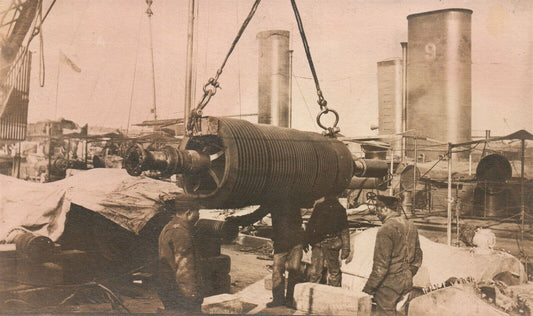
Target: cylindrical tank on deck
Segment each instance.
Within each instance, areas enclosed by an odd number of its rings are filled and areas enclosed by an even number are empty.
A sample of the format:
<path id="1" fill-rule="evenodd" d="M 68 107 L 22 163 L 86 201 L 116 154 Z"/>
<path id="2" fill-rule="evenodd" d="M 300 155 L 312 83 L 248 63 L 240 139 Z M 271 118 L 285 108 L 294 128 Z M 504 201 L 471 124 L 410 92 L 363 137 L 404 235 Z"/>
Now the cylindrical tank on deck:
<path id="1" fill-rule="evenodd" d="M 467 141 L 471 138 L 471 21 L 472 11 L 467 9 L 458 9 L 454 8 L 409 15 L 408 20 L 407 95 L 407 130 L 412 130 L 419 136 L 423 136 L 445 142 L 457 143 Z M 409 156 L 413 157 L 413 139 L 408 139 L 407 152 Z M 428 158 L 438 158 L 439 152 L 418 150 L 425 153 Z M 421 147 L 426 143 L 419 140 L 417 144 Z"/>
<path id="2" fill-rule="evenodd" d="M 411 212 L 413 207 L 413 195 L 414 193 L 414 200 L 415 204 L 414 207 L 417 209 L 422 209 L 427 206 L 427 202 L 430 193 L 426 185 L 421 181 L 420 182 L 421 173 L 419 168 L 412 165 L 407 165 L 403 170 L 400 175 L 400 189 L 402 193 L 402 205 L 406 212 Z M 415 185 L 415 177 L 416 179 L 416 188 Z"/>
<path id="3" fill-rule="evenodd" d="M 398 134 L 402 132 L 402 79 L 403 75 L 402 66 L 402 59 L 398 58 L 393 58 L 377 63 L 378 89 L 378 113 L 379 135 L 394 134 Z M 391 144 L 396 152 L 401 149 L 401 139 L 399 138 L 394 140 Z"/>
<path id="4" fill-rule="evenodd" d="M 511 195 L 506 181 L 510 179 L 512 175 L 512 169 L 508 159 L 503 156 L 496 154 L 491 154 L 480 160 L 476 169 L 476 174 L 477 184 L 474 193 L 474 215 L 484 217 L 500 217 L 510 215 L 512 208 Z"/>
<path id="5" fill-rule="evenodd" d="M 290 127 L 290 111 L 289 84 L 290 76 L 289 72 L 290 60 L 289 42 L 290 32 L 283 30 L 271 30 L 258 33 L 257 38 L 259 42 L 259 60 L 258 83 L 258 123 L 267 124 L 283 127 Z"/>

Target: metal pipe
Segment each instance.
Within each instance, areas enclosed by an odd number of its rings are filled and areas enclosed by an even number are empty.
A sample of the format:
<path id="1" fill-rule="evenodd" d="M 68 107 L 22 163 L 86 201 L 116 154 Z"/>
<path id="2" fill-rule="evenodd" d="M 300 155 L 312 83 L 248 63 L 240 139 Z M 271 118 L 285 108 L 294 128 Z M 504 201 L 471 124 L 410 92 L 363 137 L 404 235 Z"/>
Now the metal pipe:
<path id="1" fill-rule="evenodd" d="M 521 179 L 520 183 L 521 189 L 520 187 L 521 207 L 521 225 L 520 229 L 521 237 L 521 242 L 523 245 L 524 235 L 525 213 L 525 195 L 524 178 L 525 168 L 524 170 L 525 158 L 525 139 L 521 139 Z"/>
<path id="2" fill-rule="evenodd" d="M 18 142 L 19 147 L 18 152 L 16 155 L 17 163 L 16 169 L 17 167 L 16 174 L 16 178 L 18 178 L 19 180 L 20 176 L 21 160 L 21 143 L 23 142 Z"/>
<path id="3" fill-rule="evenodd" d="M 391 163 L 390 168 L 390 172 L 391 180 L 394 172 L 394 149 L 392 146 L 391 151 L 391 159 L 390 163 Z M 393 196 L 393 187 L 391 182 L 389 186 L 390 188 L 390 192 L 389 190 L 390 196 Z"/>
<path id="4" fill-rule="evenodd" d="M 358 159 L 354 161 L 353 175 L 357 177 L 370 177 L 381 178 L 386 176 L 388 172 L 388 166 L 386 161 L 371 159 Z"/>
<path id="5" fill-rule="evenodd" d="M 47 125 L 48 129 L 48 138 L 49 142 L 48 151 L 48 181 L 51 181 L 52 161 L 52 152 L 53 148 L 52 143 L 52 124 L 50 121 Z"/>
<path id="6" fill-rule="evenodd" d="M 401 42 L 402 52 L 402 133 L 405 133 L 407 130 L 407 74 L 407 56 L 408 42 Z M 405 156 L 406 144 L 406 139 L 402 136 L 401 160 L 403 161 Z"/>
<path id="7" fill-rule="evenodd" d="M 125 159 L 125 167 L 130 175 L 134 176 L 138 176 L 144 171 L 153 170 L 161 172 L 162 176 L 169 176 L 173 174 L 184 173 L 195 173 L 206 170 L 210 167 L 210 158 L 207 154 L 193 150 L 180 150 L 167 146 L 159 150 L 145 150 L 140 144 L 136 144 L 128 149 Z"/>
<path id="8" fill-rule="evenodd" d="M 186 71 L 185 84 L 185 90 L 184 113 L 184 132 L 186 132 L 187 127 L 187 123 L 189 119 L 190 113 L 192 106 L 193 90 L 192 92 L 193 64 L 194 44 L 195 14 L 195 0 L 189 0 L 189 7 L 187 39 Z M 176 130 L 176 135 L 182 134 L 177 131 Z"/>
<path id="9" fill-rule="evenodd" d="M 469 171 L 468 175 L 471 176 L 472 174 L 472 153 L 470 150 L 469 155 Z"/>
<path id="10" fill-rule="evenodd" d="M 414 155 L 413 174 L 413 182 L 412 201 L 412 209 L 413 213 L 414 213 L 416 205 L 416 196 L 417 176 L 417 157 L 417 137 L 414 137 Z"/>
<path id="11" fill-rule="evenodd" d="M 447 199 L 448 197 L 447 206 L 447 243 L 450 247 L 451 245 L 451 232 L 452 206 L 452 192 L 451 194 L 452 186 L 452 156 L 453 156 L 451 143 L 449 143 L 448 146 L 448 186 Z"/>
<path id="12" fill-rule="evenodd" d="M 359 177 L 352 177 L 349 184 L 348 189 L 375 189 L 382 190 L 386 189 L 386 185 L 387 183 L 383 178 L 367 177 L 363 178 Z"/>
<path id="13" fill-rule="evenodd" d="M 54 120 L 58 119 L 57 118 L 58 101 L 59 89 L 60 72 L 61 66 L 61 52 L 59 52 L 58 59 L 58 64 L 56 78 L 56 88 L 55 103 Z"/>
<path id="14" fill-rule="evenodd" d="M 289 50 L 289 93 L 288 98 L 289 96 L 289 101 L 288 108 L 289 108 L 288 112 L 288 116 L 289 122 L 287 127 L 292 128 L 292 111 L 293 113 L 292 104 L 293 78 L 292 79 L 293 67 L 293 50 Z"/>
<path id="15" fill-rule="evenodd" d="M 84 158 L 85 168 L 89 168 L 87 167 L 88 163 L 88 143 L 87 139 L 85 139 L 84 144 L 84 148 L 85 156 Z"/>

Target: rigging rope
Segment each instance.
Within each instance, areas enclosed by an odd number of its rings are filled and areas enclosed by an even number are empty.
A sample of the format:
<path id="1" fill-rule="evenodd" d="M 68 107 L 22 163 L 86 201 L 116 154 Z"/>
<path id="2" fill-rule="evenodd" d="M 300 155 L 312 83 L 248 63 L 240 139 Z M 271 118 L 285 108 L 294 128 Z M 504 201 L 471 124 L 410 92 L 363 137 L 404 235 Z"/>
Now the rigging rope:
<path id="1" fill-rule="evenodd" d="M 151 10 L 151 6 L 154 2 L 151 0 L 146 0 L 148 7 L 146 11 L 147 16 L 148 14 L 149 28 L 150 43 L 151 59 L 152 74 L 153 96 L 153 107 L 151 111 L 154 115 L 154 120 L 157 120 L 157 116 L 156 95 L 156 86 L 155 71 L 154 58 L 153 41 L 152 36 L 153 34 L 152 29 L 151 16 L 153 15 L 153 11 Z"/>
<path id="2" fill-rule="evenodd" d="M 130 122 L 131 118 L 131 114 L 133 105 L 134 89 L 136 81 L 137 68 L 138 62 L 138 57 L 140 37 L 141 25 L 142 19 L 142 15 L 140 21 L 139 19 L 139 23 L 136 41 L 136 50 L 134 68 L 133 73 L 133 77 L 130 95 L 130 103 L 129 107 L 127 124 L 126 131 L 126 135 L 130 134 L 129 133 Z"/>

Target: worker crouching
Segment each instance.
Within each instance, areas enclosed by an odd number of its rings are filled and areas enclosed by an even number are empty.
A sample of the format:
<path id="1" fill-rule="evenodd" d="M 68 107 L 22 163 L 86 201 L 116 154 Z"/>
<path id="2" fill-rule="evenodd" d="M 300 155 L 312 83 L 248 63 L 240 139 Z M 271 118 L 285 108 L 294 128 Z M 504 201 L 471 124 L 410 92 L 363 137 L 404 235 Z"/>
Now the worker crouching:
<path id="1" fill-rule="evenodd" d="M 166 311 L 189 313 L 200 313 L 203 297 L 201 292 L 202 286 L 202 282 L 197 251 L 193 238 L 193 232 L 194 226 L 199 218 L 199 206 L 198 202 L 191 198 L 181 196 L 173 200 L 169 201 L 165 203 L 165 207 L 168 211 L 176 213 L 171 220 L 163 229 L 159 237 L 159 269 L 156 283 L 156 287 L 158 295 L 163 304 Z"/>
<path id="2" fill-rule="evenodd" d="M 311 264 L 309 276 L 309 281 L 315 283 L 319 283 L 323 278 L 324 261 L 326 261 L 327 269 L 327 284 L 331 286 L 340 287 L 342 275 L 340 269 L 339 251 L 341 260 L 348 258 L 350 254 L 350 238 L 346 210 L 339 202 L 336 196 L 332 195 L 328 195 L 317 202 L 306 228 L 306 237 L 307 241 L 312 247 L 312 251 Z"/>

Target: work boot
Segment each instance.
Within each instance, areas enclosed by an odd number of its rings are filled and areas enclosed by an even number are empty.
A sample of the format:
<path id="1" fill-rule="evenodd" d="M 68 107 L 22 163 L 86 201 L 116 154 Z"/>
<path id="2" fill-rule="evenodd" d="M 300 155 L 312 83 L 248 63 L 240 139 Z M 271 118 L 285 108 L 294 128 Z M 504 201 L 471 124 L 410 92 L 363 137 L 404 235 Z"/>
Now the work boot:
<path id="1" fill-rule="evenodd" d="M 285 306 L 292 309 L 296 309 L 296 303 L 293 297 L 287 297 L 285 301 Z"/>
<path id="2" fill-rule="evenodd" d="M 271 308 L 277 307 L 285 305 L 281 300 L 274 300 L 272 301 L 267 303 L 266 306 L 266 307 Z"/>

